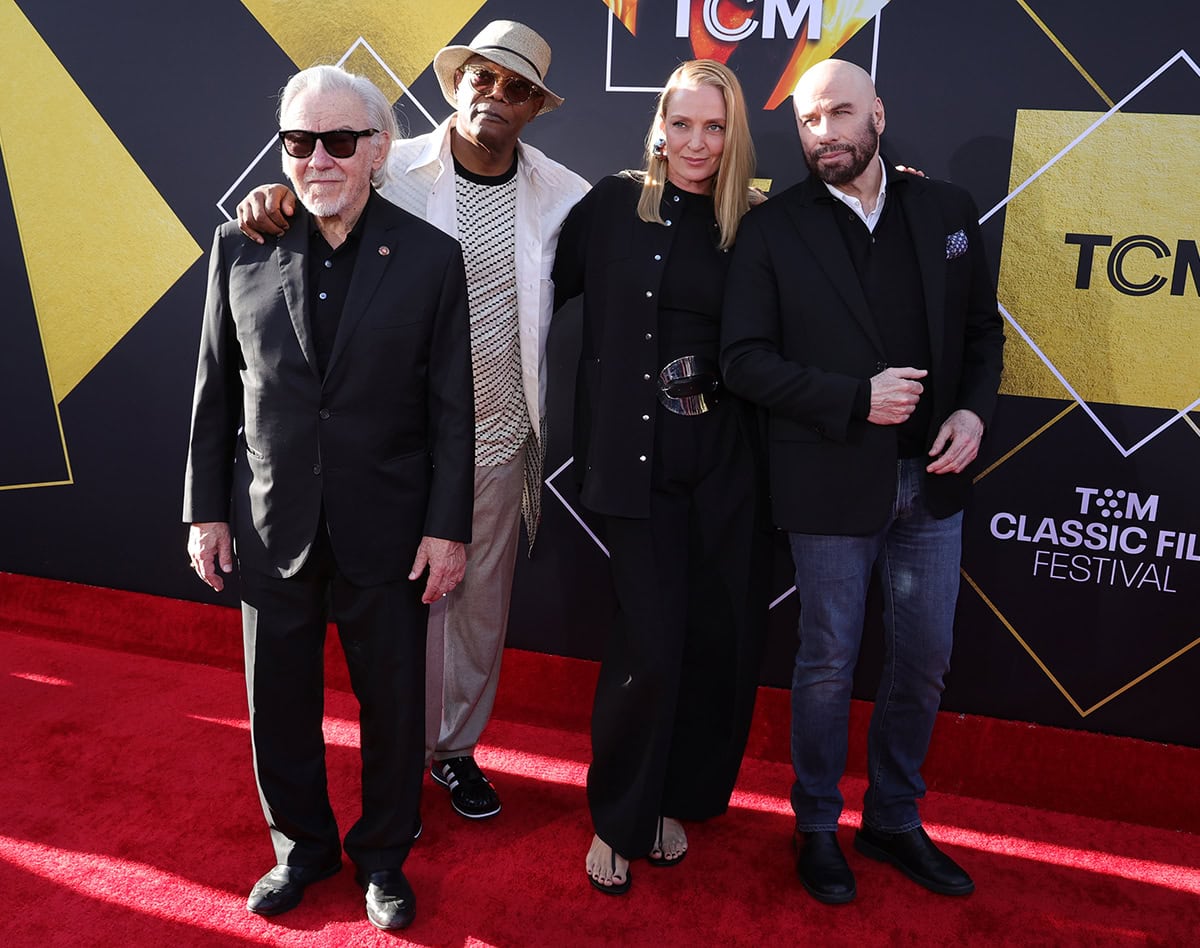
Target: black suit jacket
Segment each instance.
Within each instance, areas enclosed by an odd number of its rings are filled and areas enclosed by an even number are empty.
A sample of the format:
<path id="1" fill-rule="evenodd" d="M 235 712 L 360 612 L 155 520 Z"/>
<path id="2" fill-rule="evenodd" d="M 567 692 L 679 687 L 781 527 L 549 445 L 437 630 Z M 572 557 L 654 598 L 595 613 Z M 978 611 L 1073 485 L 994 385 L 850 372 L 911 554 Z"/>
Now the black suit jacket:
<path id="1" fill-rule="evenodd" d="M 811 177 L 748 213 L 741 226 L 727 284 L 722 327 L 722 369 L 728 387 L 769 410 L 768 431 L 771 490 L 775 523 L 791 532 L 861 535 L 879 530 L 891 512 L 896 487 L 897 427 L 872 425 L 853 411 L 861 383 L 887 367 L 883 343 L 834 215 L 836 203 L 821 180 Z M 925 398 L 932 398 L 932 419 L 925 444 L 931 445 L 938 428 L 955 409 L 970 409 L 988 425 L 994 407 L 1002 363 L 1003 331 L 974 203 L 964 190 L 946 183 L 889 171 L 887 198 L 902 204 L 919 266 L 932 352 Z M 962 508 L 970 488 L 970 473 L 930 476 L 926 501 L 935 516 L 947 516 Z"/>
<path id="2" fill-rule="evenodd" d="M 262 246 L 244 237 L 233 221 L 218 227 L 213 244 L 195 390 L 183 514 L 184 522 L 231 521 L 240 567 L 279 577 L 292 576 L 307 559 L 323 506 L 335 557 L 342 575 L 359 586 L 395 581 L 407 576 L 422 535 L 468 542 L 472 510 L 474 414 L 465 272 L 458 242 L 371 192 L 352 278 L 324 378 L 318 374 L 312 339 L 307 274 L 309 218 L 301 206 L 287 234 Z"/>

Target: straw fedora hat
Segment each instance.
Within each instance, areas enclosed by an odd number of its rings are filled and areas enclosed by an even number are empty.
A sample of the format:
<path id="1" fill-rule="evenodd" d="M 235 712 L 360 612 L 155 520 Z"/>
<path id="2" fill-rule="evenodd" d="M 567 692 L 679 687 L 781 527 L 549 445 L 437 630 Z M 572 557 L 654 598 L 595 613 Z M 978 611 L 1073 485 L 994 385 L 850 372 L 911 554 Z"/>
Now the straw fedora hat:
<path id="1" fill-rule="evenodd" d="M 496 20 L 486 25 L 468 45 L 453 45 L 442 48 L 435 56 L 433 66 L 444 96 L 451 105 L 457 107 L 453 75 L 471 56 L 478 55 L 536 84 L 544 93 L 544 101 L 538 115 L 557 109 L 564 100 L 547 88 L 544 79 L 551 60 L 551 48 L 540 35 L 526 25 L 510 20 Z"/>

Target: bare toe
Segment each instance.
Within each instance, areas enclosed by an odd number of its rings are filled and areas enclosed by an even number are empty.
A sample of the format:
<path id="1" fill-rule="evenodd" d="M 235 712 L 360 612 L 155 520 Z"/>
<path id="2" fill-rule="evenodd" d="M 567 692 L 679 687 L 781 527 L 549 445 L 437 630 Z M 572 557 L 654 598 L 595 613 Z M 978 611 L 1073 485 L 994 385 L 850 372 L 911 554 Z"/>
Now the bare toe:
<path id="1" fill-rule="evenodd" d="M 594 836 L 585 861 L 587 873 L 594 882 L 607 887 L 622 886 L 628 881 L 628 860 L 618 854 L 596 834 Z"/>
<path id="2" fill-rule="evenodd" d="M 677 860 L 687 851 L 688 845 L 686 833 L 682 825 L 678 820 L 663 817 L 662 836 L 660 842 L 661 853 L 663 857 L 672 860 Z"/>
<path id="3" fill-rule="evenodd" d="M 651 864 L 655 866 L 675 866 L 685 857 L 688 847 L 686 833 L 682 825 L 678 820 L 667 817 L 660 817 L 655 841 L 648 857 Z"/>

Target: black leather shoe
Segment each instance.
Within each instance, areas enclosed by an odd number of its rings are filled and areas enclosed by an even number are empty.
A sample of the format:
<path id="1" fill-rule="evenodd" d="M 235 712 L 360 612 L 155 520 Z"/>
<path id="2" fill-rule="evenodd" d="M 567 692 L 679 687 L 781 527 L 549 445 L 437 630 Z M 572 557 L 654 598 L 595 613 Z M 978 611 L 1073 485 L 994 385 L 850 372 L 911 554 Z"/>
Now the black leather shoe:
<path id="1" fill-rule="evenodd" d="M 411 925 L 415 917 L 415 895 L 401 869 L 382 869 L 370 872 L 356 871 L 356 880 L 365 891 L 366 916 L 375 927 L 386 930 L 402 929 Z"/>
<path id="2" fill-rule="evenodd" d="M 501 806 L 497 792 L 471 756 L 432 761 L 431 776 L 435 782 L 449 789 L 453 808 L 462 816 L 472 819 L 481 819 L 493 816 L 500 812 Z"/>
<path id="3" fill-rule="evenodd" d="M 819 901 L 828 904 L 844 904 L 854 899 L 856 894 L 855 879 L 837 841 L 836 833 L 831 831 L 813 832 L 796 831 L 794 838 L 796 857 L 796 871 L 806 891 Z"/>
<path id="4" fill-rule="evenodd" d="M 250 912 L 263 916 L 274 916 L 295 908 L 302 899 L 304 890 L 308 885 L 335 875 L 341 868 L 340 858 L 338 863 L 323 867 L 279 864 L 262 877 L 253 887 L 247 900 L 247 908 Z"/>
<path id="5" fill-rule="evenodd" d="M 920 826 L 903 833 L 886 833 L 875 830 L 864 824 L 855 837 L 855 849 L 870 858 L 892 864 L 916 883 L 936 893 L 946 895 L 966 895 L 974 891 L 975 885 L 967 873 L 936 846 Z"/>

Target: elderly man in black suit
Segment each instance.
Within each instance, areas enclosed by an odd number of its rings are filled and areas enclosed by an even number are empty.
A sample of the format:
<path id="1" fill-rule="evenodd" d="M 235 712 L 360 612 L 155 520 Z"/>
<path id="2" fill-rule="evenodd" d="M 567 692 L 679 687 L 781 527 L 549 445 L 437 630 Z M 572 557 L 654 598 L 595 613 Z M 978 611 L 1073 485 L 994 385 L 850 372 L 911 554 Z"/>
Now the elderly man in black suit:
<path id="1" fill-rule="evenodd" d="M 325 65 L 300 72 L 284 88 L 280 110 L 282 160 L 304 207 L 287 234 L 262 246 L 241 235 L 235 222 L 218 227 L 212 251 L 196 382 L 184 504 L 193 569 L 218 591 L 238 556 L 255 773 L 278 864 L 253 887 L 247 908 L 261 915 L 276 915 L 298 905 L 306 886 L 341 869 L 342 843 L 328 799 L 324 761 L 322 663 L 326 620 L 335 620 L 360 708 L 363 814 L 345 836 L 345 850 L 356 865 L 370 921 L 379 928 L 403 928 L 414 919 L 415 899 L 401 869 L 418 828 L 423 763 L 424 651 L 428 604 L 445 595 L 462 579 L 470 532 L 473 484 L 473 403 L 464 265 L 458 242 L 376 195 L 396 127 L 390 103 L 368 80 Z"/>
<path id="2" fill-rule="evenodd" d="M 959 574 L 962 511 L 970 485 L 969 471 L 996 400 L 1004 336 L 973 203 L 958 187 L 892 171 L 878 154 L 885 113 L 868 74 L 850 63 L 830 60 L 809 69 L 792 95 L 810 178 L 751 212 L 742 223 L 726 289 L 721 364 L 729 388 L 768 409 L 769 467 L 775 522 L 789 533 L 801 606 L 799 642 L 792 687 L 797 871 L 807 891 L 822 902 L 845 903 L 856 896 L 855 880 L 835 837 L 843 802 L 837 786 L 845 765 L 852 678 L 862 634 L 867 587 L 873 571 L 879 574 L 884 598 L 885 661 L 868 737 L 869 782 L 855 847 L 866 856 L 888 862 L 925 887 L 941 894 L 968 894 L 975 886 L 967 873 L 934 845 L 922 827 L 916 803 L 925 791 L 919 771 L 929 744 L 951 651 Z"/>

